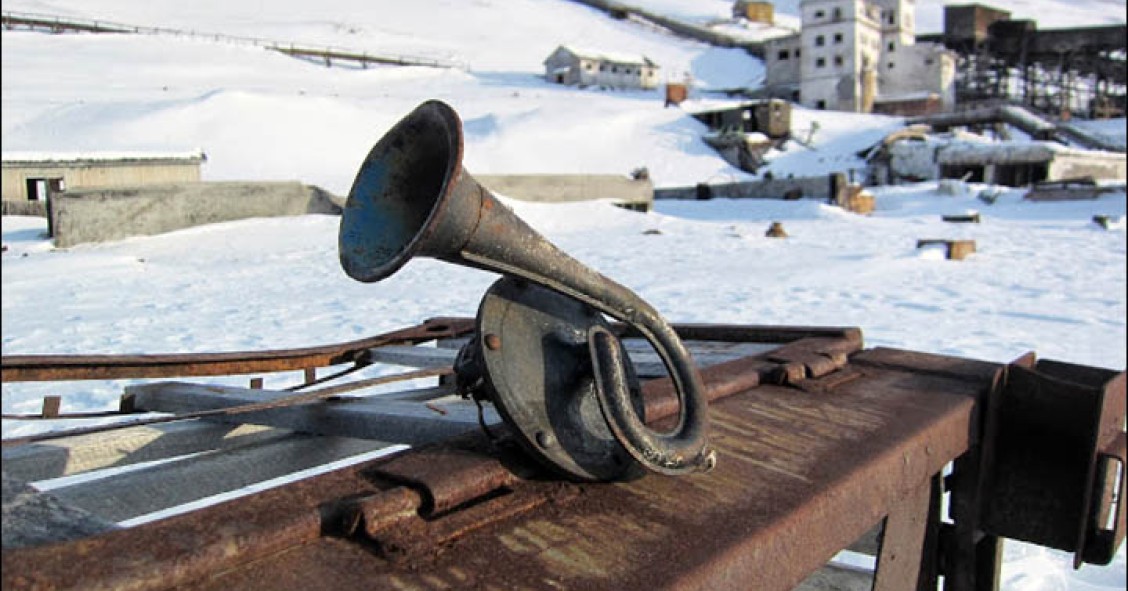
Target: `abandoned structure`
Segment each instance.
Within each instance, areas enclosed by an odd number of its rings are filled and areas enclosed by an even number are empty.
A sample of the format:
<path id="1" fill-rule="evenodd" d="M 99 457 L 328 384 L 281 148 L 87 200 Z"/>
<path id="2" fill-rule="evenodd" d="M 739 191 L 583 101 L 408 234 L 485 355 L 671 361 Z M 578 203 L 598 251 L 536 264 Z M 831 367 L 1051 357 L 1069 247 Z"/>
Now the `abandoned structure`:
<path id="1" fill-rule="evenodd" d="M 1056 117 L 1068 118 L 1073 115 L 1095 118 L 1124 117 L 1126 110 L 1126 29 L 1125 24 L 1066 29 L 1038 30 L 1035 20 L 1011 20 L 1009 12 L 981 5 L 945 5 L 943 34 L 920 36 L 920 40 L 942 43 L 959 57 L 955 83 L 956 98 L 961 104 L 981 102 L 1016 102 Z"/>
<path id="2" fill-rule="evenodd" d="M 767 68 L 765 91 L 769 96 L 788 99 L 811 108 L 863 112 L 886 112 L 902 114 L 916 114 L 946 110 L 955 103 L 955 55 L 937 43 L 917 43 L 914 31 L 914 2 L 910 0 L 801 0 L 801 30 L 798 34 L 768 40 L 765 45 L 765 64 Z"/>
<path id="3" fill-rule="evenodd" d="M 939 179 L 961 179 L 969 182 L 986 183 L 1014 187 L 1024 187 L 1038 182 L 1085 178 L 1107 181 L 1125 181 L 1127 157 L 1122 153 L 1078 149 L 1047 141 L 1011 141 L 985 142 L 981 137 L 964 134 L 929 135 L 926 130 L 909 129 L 890 136 L 869 154 L 869 179 L 871 184 L 892 184 Z"/>
<path id="4" fill-rule="evenodd" d="M 63 191 L 98 187 L 103 188 L 137 186 L 171 183 L 196 182 L 200 180 L 200 167 L 207 155 L 198 151 L 190 153 L 162 154 L 125 153 L 115 154 L 88 154 L 76 155 L 58 154 L 4 153 L 2 161 L 2 197 L 4 201 L 26 202 L 31 201 L 46 201 L 50 194 Z"/>
<path id="5" fill-rule="evenodd" d="M 749 21 L 754 22 L 768 24 L 774 24 L 774 6 L 771 2 L 760 0 L 737 0 L 733 3 L 732 10 L 732 14 L 734 18 L 743 18 Z"/>
<path id="6" fill-rule="evenodd" d="M 591 50 L 583 50 L 567 46 L 560 46 L 545 59 L 546 80 L 554 83 L 584 87 L 593 86 L 617 89 L 651 89 L 657 87 L 659 66 L 647 57 L 617 54 Z"/>
<path id="7" fill-rule="evenodd" d="M 730 164 L 746 171 L 753 172 L 763 164 L 763 157 L 768 150 L 790 137 L 791 113 L 791 104 L 778 98 L 750 102 L 727 108 L 702 111 L 691 114 L 697 119 L 708 126 L 710 131 L 703 136 L 704 141 L 719 152 Z"/>

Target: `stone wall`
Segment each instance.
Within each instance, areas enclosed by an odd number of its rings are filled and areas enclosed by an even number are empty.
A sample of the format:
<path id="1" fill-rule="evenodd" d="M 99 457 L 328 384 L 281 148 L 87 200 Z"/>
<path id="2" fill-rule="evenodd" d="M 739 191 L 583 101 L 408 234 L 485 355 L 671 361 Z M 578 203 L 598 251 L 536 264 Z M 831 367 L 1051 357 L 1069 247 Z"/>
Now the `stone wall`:
<path id="1" fill-rule="evenodd" d="M 832 175 L 825 176 L 792 178 L 692 186 L 686 187 L 659 188 L 654 191 L 654 199 L 692 199 L 715 198 L 763 198 L 774 199 L 797 198 L 812 198 L 830 200 L 832 193 Z"/>
<path id="2" fill-rule="evenodd" d="M 609 199 L 621 205 L 646 211 L 651 208 L 655 192 L 651 181 L 647 179 L 633 179 L 625 176 L 613 175 L 553 174 L 528 174 L 524 175 L 472 175 L 480 184 L 498 195 L 520 200 L 539 202 L 567 202 L 600 199 Z"/>

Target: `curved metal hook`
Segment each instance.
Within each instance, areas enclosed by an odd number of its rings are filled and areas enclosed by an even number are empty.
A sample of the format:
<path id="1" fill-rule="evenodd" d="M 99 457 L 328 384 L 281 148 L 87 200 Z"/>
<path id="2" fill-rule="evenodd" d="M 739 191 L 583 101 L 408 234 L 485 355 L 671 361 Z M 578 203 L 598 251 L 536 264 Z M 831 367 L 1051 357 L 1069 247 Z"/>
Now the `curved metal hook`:
<path id="1" fill-rule="evenodd" d="M 679 424 L 671 433 L 663 434 L 649 429 L 636 414 L 631 403 L 626 372 L 626 362 L 619 339 L 604 327 L 596 326 L 589 330 L 588 341 L 592 359 L 597 398 L 602 412 L 613 435 L 634 458 L 652 470 L 671 475 L 710 470 L 716 465 L 716 452 L 706 446 L 704 400 L 695 375 L 686 375 L 686 370 L 693 371 L 684 355 L 673 359 L 660 341 L 647 337 L 659 353 L 671 374 L 679 400 Z M 686 388 L 686 379 L 692 385 Z"/>

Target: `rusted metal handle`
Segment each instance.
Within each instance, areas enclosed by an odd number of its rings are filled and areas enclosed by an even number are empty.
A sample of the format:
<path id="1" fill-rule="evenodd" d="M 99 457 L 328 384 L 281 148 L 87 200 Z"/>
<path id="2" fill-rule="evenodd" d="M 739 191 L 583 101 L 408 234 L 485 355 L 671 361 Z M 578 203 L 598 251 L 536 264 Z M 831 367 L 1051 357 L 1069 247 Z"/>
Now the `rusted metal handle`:
<path id="1" fill-rule="evenodd" d="M 713 469 L 717 454 L 706 446 L 706 423 L 704 395 L 699 388 L 693 388 L 698 382 L 696 374 L 686 375 L 694 369 L 687 355 L 671 355 L 666 342 L 649 339 L 659 353 L 671 374 L 679 400 L 678 424 L 672 432 L 664 434 L 655 432 L 646 426 L 633 409 L 626 371 L 626 362 L 619 339 L 605 327 L 597 326 L 589 329 L 588 340 L 592 359 L 597 398 L 602 412 L 613 435 L 634 458 L 650 469 L 665 474 L 676 475 Z"/>
<path id="2" fill-rule="evenodd" d="M 1124 509 L 1127 475 L 1125 473 L 1126 465 L 1126 433 L 1121 431 L 1109 447 L 1101 451 L 1099 455 L 1097 477 L 1101 479 L 1108 477 L 1110 462 L 1118 461 L 1120 465 L 1119 490 L 1115 499 L 1109 499 L 1110 503 L 1114 500 L 1116 514 L 1113 520 L 1113 530 L 1105 529 L 1104 523 L 1096 520 L 1090 522 L 1086 537 L 1084 562 L 1092 564 L 1105 565 L 1111 562 L 1118 548 L 1125 538 L 1126 528 L 1126 514 Z M 1095 516 L 1099 517 L 1105 513 L 1101 505 L 1105 499 L 1098 498 Z"/>

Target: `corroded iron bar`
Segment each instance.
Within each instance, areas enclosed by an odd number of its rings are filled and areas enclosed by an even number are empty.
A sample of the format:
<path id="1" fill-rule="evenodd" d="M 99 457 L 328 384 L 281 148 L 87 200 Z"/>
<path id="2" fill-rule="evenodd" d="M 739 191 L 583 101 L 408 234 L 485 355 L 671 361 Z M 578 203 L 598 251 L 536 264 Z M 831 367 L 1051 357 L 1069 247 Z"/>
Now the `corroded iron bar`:
<path id="1" fill-rule="evenodd" d="M 217 353 L 135 355 L 13 355 L 0 357 L 0 381 L 9 382 L 124 379 L 129 378 L 166 378 L 173 377 L 234 375 L 297 370 L 363 361 L 362 357 L 367 349 L 390 344 L 399 344 L 462 336 L 473 330 L 472 319 L 432 319 L 421 325 L 351 342 L 305 348 Z"/>

